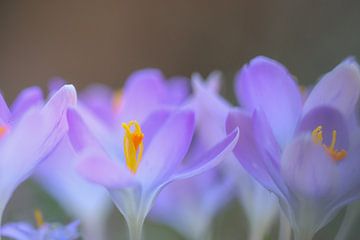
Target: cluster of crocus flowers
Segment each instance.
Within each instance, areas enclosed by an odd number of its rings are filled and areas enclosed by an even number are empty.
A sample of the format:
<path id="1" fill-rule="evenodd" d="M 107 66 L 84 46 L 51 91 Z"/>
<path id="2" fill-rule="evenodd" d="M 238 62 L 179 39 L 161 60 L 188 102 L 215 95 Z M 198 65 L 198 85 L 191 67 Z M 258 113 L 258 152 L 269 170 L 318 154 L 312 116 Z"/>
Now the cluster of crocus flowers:
<path id="1" fill-rule="evenodd" d="M 289 236 L 286 228 L 289 223 L 296 240 L 311 240 L 315 233 L 329 222 L 340 210 L 360 197 L 360 129 L 358 123 L 358 109 L 360 90 L 360 68 L 354 59 L 347 59 L 326 75 L 312 89 L 302 92 L 290 73 L 280 63 L 265 57 L 257 57 L 242 68 L 236 78 L 234 90 L 241 107 L 235 107 L 218 93 L 221 85 L 219 72 L 214 72 L 206 79 L 195 73 L 190 80 L 180 77 L 165 79 L 161 72 L 155 69 L 145 69 L 132 74 L 121 90 L 114 90 L 102 85 L 96 85 L 79 92 L 77 100 L 75 88 L 59 78 L 51 82 L 48 101 L 44 101 L 41 92 L 37 87 L 24 90 L 9 108 L 0 94 L 0 220 L 3 211 L 16 187 L 33 173 L 33 177 L 64 209 L 76 221 L 66 226 L 44 223 L 40 213 L 35 211 L 36 227 L 24 222 L 6 224 L 0 228 L 0 235 L 18 239 L 76 239 L 79 235 L 77 227 L 81 223 L 81 236 L 88 240 L 106 240 L 106 223 L 112 209 L 111 200 L 127 222 L 130 240 L 143 240 L 143 225 L 149 212 L 151 219 L 171 226 L 188 239 L 211 239 L 212 221 L 220 210 L 231 200 L 236 199 L 240 202 L 248 222 L 249 229 L 247 238 L 251 240 L 262 240 L 283 214 L 287 217 L 288 223 L 281 217 L 279 238 L 286 240 Z"/>

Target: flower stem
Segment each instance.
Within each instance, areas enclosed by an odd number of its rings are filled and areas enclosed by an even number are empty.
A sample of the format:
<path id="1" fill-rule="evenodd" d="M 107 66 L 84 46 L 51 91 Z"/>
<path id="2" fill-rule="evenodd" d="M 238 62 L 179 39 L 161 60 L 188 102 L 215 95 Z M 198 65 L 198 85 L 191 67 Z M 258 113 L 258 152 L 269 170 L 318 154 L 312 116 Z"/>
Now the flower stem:
<path id="1" fill-rule="evenodd" d="M 287 218 L 286 217 L 283 213 L 280 213 L 280 218 L 279 235 L 279 240 L 290 240 L 291 238 L 291 228 Z"/>
<path id="2" fill-rule="evenodd" d="M 127 221 L 129 232 L 129 240 L 142 240 L 142 233 L 144 220 L 138 219 L 132 219 Z"/>
<path id="3" fill-rule="evenodd" d="M 312 240 L 313 238 L 313 234 L 305 231 L 295 231 L 294 234 L 294 240 Z"/>

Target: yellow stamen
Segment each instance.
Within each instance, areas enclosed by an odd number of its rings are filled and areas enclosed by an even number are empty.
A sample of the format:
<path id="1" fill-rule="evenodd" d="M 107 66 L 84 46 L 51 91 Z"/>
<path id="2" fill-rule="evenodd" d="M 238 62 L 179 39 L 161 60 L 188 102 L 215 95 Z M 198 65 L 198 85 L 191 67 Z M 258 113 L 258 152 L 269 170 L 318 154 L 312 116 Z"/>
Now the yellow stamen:
<path id="1" fill-rule="evenodd" d="M 131 172 L 135 174 L 141 161 L 143 152 L 143 140 L 144 136 L 143 132 L 142 132 L 139 124 L 135 121 L 131 121 L 128 123 L 122 123 L 122 127 L 123 127 L 125 131 L 124 138 L 124 153 L 127 167 L 128 167 Z"/>
<path id="2" fill-rule="evenodd" d="M 319 126 L 313 130 L 312 133 L 312 139 L 315 144 L 321 144 L 324 149 L 332 159 L 336 161 L 340 161 L 341 160 L 347 156 L 347 152 L 344 149 L 340 150 L 335 149 L 337 134 L 336 130 L 333 130 L 332 133 L 332 138 L 330 146 L 328 146 L 325 144 L 323 144 L 322 126 Z"/>
<path id="3" fill-rule="evenodd" d="M 0 139 L 5 136 L 9 129 L 6 125 L 0 125 Z"/>
<path id="4" fill-rule="evenodd" d="M 43 226 L 44 222 L 43 216 L 40 210 L 39 209 L 35 209 L 34 214 L 34 216 L 37 228 L 39 228 Z"/>

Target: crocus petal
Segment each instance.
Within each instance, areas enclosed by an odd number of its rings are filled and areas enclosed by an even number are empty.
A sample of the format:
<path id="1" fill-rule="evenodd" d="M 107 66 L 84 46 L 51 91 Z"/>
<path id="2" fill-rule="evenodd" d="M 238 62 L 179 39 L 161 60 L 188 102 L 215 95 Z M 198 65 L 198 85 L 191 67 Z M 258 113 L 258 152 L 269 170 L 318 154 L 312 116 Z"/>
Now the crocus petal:
<path id="1" fill-rule="evenodd" d="M 304 115 L 312 109 L 321 105 L 325 105 L 333 107 L 337 109 L 341 112 L 347 117 L 353 114 L 354 110 L 359 99 L 360 93 L 360 70 L 358 65 L 355 60 L 349 59 L 343 62 L 330 72 L 326 74 L 314 88 L 311 92 L 308 98 L 305 103 L 304 108 Z"/>
<path id="2" fill-rule="evenodd" d="M 194 165 L 186 167 L 180 172 L 174 175 L 172 179 L 182 179 L 189 178 L 193 176 L 198 175 L 216 166 L 230 153 L 237 143 L 239 136 L 239 129 L 235 129 L 227 136 L 217 144 L 213 147 L 195 161 L 189 161 L 194 163 Z"/>
<path id="3" fill-rule="evenodd" d="M 172 112 L 168 110 L 157 110 L 159 111 L 155 111 L 149 115 L 141 125 L 142 130 L 144 134 L 144 148 L 147 149 L 153 138 L 156 134 L 158 130 L 166 121 Z"/>
<path id="4" fill-rule="evenodd" d="M 168 90 L 167 89 L 168 94 L 168 98 L 167 102 L 170 104 L 177 105 L 182 103 L 187 98 L 190 93 L 190 90 L 189 79 L 188 79 L 184 77 L 173 77 L 168 80 L 167 86 Z"/>
<path id="5" fill-rule="evenodd" d="M 296 197 L 296 201 L 287 202 L 293 205 L 293 215 L 287 216 L 294 227 L 310 233 L 314 233 L 328 222 L 334 215 L 334 210 L 330 204 L 338 194 L 336 186 L 339 178 L 338 163 L 330 158 L 321 146 L 313 143 L 310 134 L 298 136 L 291 144 L 287 146 L 284 152 L 281 163 L 281 170 L 285 183 L 292 191 Z"/>
<path id="6" fill-rule="evenodd" d="M 31 172 L 34 167 L 52 150 L 65 134 L 67 130 L 66 115 L 65 113 L 67 108 L 75 103 L 76 99 L 76 93 L 74 88 L 70 86 L 65 86 L 54 95 L 42 109 L 32 108 L 28 111 L 23 116 L 12 130 L 0 147 L 0 165 L 1 165 L 0 169 L 6 169 L 6 172 L 2 173 L 3 176 L 8 176 L 8 180 L 13 182 L 8 185 L 17 184 L 24 180 Z"/>
<path id="7" fill-rule="evenodd" d="M 113 91 L 105 85 L 98 84 L 90 86 L 81 92 L 79 98 L 82 104 L 84 105 L 99 118 L 104 121 L 110 125 L 113 124 L 115 109 L 114 111 L 113 95 Z"/>
<path id="8" fill-rule="evenodd" d="M 79 114 L 75 109 L 69 109 L 67 115 L 67 117 L 69 125 L 69 129 L 68 134 L 72 145 L 77 152 L 81 152 L 82 151 L 86 148 L 100 148 L 100 144 L 99 143 L 87 127 Z"/>
<path id="9" fill-rule="evenodd" d="M 108 157 L 102 152 L 97 152 L 90 150 L 83 152 L 80 157 L 81 159 L 77 167 L 76 167 L 79 174 L 89 181 L 95 183 L 99 184 L 109 189 L 117 189 L 130 186 L 132 184 L 134 184 L 134 179 L 130 172 L 124 165 L 112 160 Z"/>
<path id="10" fill-rule="evenodd" d="M 12 118 L 16 118 L 20 116 L 27 110 L 32 106 L 34 106 L 43 103 L 43 95 L 42 90 L 38 87 L 29 87 L 21 92 L 18 96 L 14 102 L 11 107 L 13 116 L 12 117 Z"/>
<path id="11" fill-rule="evenodd" d="M 0 123 L 5 122 L 6 122 L 9 120 L 11 113 L 10 115 L 10 111 L 6 102 L 1 93 L 0 91 Z"/>
<path id="12" fill-rule="evenodd" d="M 315 144 L 312 140 L 310 134 L 305 135 L 301 135 L 294 140 L 295 141 L 286 147 L 281 163 L 281 170 L 287 185 L 289 185 L 293 191 L 297 192 L 300 196 L 316 199 L 321 199 L 321 196 L 331 197 L 334 184 L 332 181 L 337 181 L 338 177 L 337 162 L 331 159 L 331 157 L 327 155 L 322 146 Z"/>
<path id="13" fill-rule="evenodd" d="M 276 188 L 271 178 L 263 165 L 262 160 L 262 156 L 255 140 L 254 133 L 254 128 L 251 116 L 239 110 L 234 110 L 229 113 L 226 123 L 226 129 L 228 133 L 237 127 L 240 129 L 241 133 L 239 136 L 239 140 L 233 151 L 236 157 L 240 162 L 245 169 L 249 172 L 261 183 L 268 188 L 272 189 Z"/>
<path id="14" fill-rule="evenodd" d="M 152 183 L 159 178 L 165 177 L 173 173 L 173 172 L 184 157 L 189 148 L 194 131 L 195 124 L 194 113 L 190 111 L 179 111 L 170 116 L 169 118 L 159 130 L 157 134 L 153 138 L 147 150 L 145 150 L 144 156 L 138 170 L 137 175 L 138 179 L 147 185 Z"/>
<path id="15" fill-rule="evenodd" d="M 132 120 L 136 120 L 142 122 L 147 115 L 159 106 L 160 103 L 164 100 L 166 100 L 166 87 L 163 75 L 159 70 L 155 69 L 145 69 L 134 73 L 129 77 L 125 85 L 124 89 L 123 102 L 122 109 L 120 113 L 120 117 L 121 121 L 125 122 Z"/>
<path id="16" fill-rule="evenodd" d="M 251 111 L 258 108 L 263 110 L 273 130 L 277 140 L 282 147 L 292 136 L 301 112 L 302 102 L 301 95 L 295 82 L 285 67 L 279 63 L 271 59 L 264 57 L 257 57 L 251 61 L 248 65 L 244 66 L 236 78 L 236 93 L 239 101 L 245 108 Z"/>

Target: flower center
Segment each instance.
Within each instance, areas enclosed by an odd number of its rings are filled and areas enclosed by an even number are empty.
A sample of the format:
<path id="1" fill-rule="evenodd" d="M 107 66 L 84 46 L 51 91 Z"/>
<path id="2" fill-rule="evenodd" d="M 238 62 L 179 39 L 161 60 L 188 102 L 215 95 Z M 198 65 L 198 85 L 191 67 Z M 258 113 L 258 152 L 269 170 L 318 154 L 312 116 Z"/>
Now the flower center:
<path id="1" fill-rule="evenodd" d="M 34 212 L 34 217 L 36 224 L 37 228 L 40 228 L 44 225 L 44 221 L 42 213 L 39 209 L 35 209 Z"/>
<path id="2" fill-rule="evenodd" d="M 0 139 L 4 137 L 7 133 L 9 131 L 9 127 L 6 125 L 0 125 Z"/>
<path id="3" fill-rule="evenodd" d="M 325 144 L 323 142 L 322 126 L 320 125 L 312 131 L 312 139 L 315 144 L 321 144 L 324 149 L 332 159 L 336 161 L 340 161 L 341 160 L 347 156 L 347 152 L 344 149 L 340 150 L 335 149 L 337 134 L 336 130 L 333 130 L 332 133 L 332 138 L 330 146 L 328 146 Z"/>
<path id="4" fill-rule="evenodd" d="M 125 131 L 124 138 L 124 153 L 127 167 L 128 167 L 131 172 L 135 174 L 141 161 L 143 152 L 143 141 L 144 135 L 137 121 L 131 121 L 128 123 L 122 123 L 122 127 L 123 127 Z"/>

